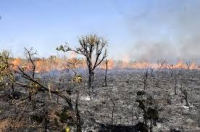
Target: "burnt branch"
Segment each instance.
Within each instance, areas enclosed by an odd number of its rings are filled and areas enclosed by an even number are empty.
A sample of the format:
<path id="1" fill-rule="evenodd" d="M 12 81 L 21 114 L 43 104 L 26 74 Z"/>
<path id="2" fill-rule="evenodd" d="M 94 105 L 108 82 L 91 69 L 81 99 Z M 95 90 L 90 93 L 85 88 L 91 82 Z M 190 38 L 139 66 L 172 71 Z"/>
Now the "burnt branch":
<path id="1" fill-rule="evenodd" d="M 39 86 L 37 90 L 43 92 L 49 92 L 58 96 L 62 98 L 67 102 L 71 109 L 72 108 L 73 108 L 72 102 L 70 98 L 64 95 L 60 92 L 56 90 L 49 90 L 48 87 L 45 86 L 35 79 L 31 77 L 31 76 L 26 73 L 18 66 L 19 71 L 17 71 L 15 72 L 21 75 L 21 76 L 27 80 L 29 80 L 29 81 L 34 83 L 38 85 Z M 23 87 L 29 88 L 33 88 L 32 87 L 26 84 L 18 82 L 14 82 L 17 84 Z"/>
<path id="2" fill-rule="evenodd" d="M 30 75 L 27 73 L 26 72 L 22 67 L 18 66 L 16 66 L 17 68 L 17 70 L 13 69 L 14 72 L 19 75 L 26 80 L 27 80 L 33 84 L 35 85 L 31 85 L 21 82 L 15 80 L 14 83 L 22 87 L 27 88 L 28 88 L 30 92 L 31 89 L 35 89 L 36 90 L 35 94 L 39 92 L 46 92 L 50 93 L 49 92 L 58 96 L 64 99 L 68 104 L 71 109 L 73 109 L 73 107 L 71 99 L 63 94 L 63 91 L 53 90 L 49 90 L 49 88 L 48 87 L 43 85 L 40 81 L 37 80 L 37 78 L 35 78 L 35 72 L 36 68 L 35 63 L 35 59 L 33 57 L 36 53 L 37 52 L 32 52 L 32 48 L 31 50 L 27 50 L 25 47 L 25 49 L 29 63 L 30 61 L 32 65 L 32 74 Z M 29 96 L 31 99 L 31 94 Z M 36 86 L 38 87 L 35 87 Z"/>
<path id="3" fill-rule="evenodd" d="M 32 69 L 32 78 L 36 77 L 35 76 L 36 65 L 35 64 L 36 59 L 34 57 L 37 53 L 37 51 L 33 52 L 33 48 L 32 47 L 29 51 L 27 48 L 23 48 L 25 49 L 25 55 L 30 63 L 31 63 Z"/>

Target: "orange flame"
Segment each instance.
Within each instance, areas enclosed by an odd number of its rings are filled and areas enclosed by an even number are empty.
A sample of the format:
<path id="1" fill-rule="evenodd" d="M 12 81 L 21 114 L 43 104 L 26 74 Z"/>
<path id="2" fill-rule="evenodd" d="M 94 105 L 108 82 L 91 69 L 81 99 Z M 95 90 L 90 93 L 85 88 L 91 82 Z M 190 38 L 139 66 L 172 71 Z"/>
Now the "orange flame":
<path id="1" fill-rule="evenodd" d="M 70 58 L 71 59 L 65 59 L 57 57 L 39 59 L 35 61 L 36 71 L 38 73 L 44 72 L 48 72 L 52 70 L 62 70 L 66 68 L 62 66 L 65 65 L 67 61 L 73 61 L 76 56 L 75 54 L 72 54 Z M 114 59 L 108 59 L 108 69 L 119 68 L 126 68 L 139 69 L 152 68 L 157 69 L 160 67 L 158 63 L 152 63 L 145 61 L 140 61 L 130 62 L 130 60 L 128 56 L 124 56 L 123 60 L 118 62 L 113 60 Z M 162 64 L 162 68 L 166 68 L 177 69 L 181 68 L 184 69 L 200 69 L 200 67 L 194 62 L 190 62 L 186 63 L 183 61 L 178 61 L 176 64 L 172 65 L 170 65 L 166 63 L 163 66 Z M 27 71 L 28 71 L 32 70 L 32 66 L 31 63 L 28 63 L 23 60 L 24 59 L 18 58 L 14 58 L 16 59 L 12 59 L 11 62 L 15 67 L 14 68 L 16 71 L 17 67 L 15 66 L 25 66 Z M 78 59 L 80 62 L 80 64 L 76 65 L 76 68 L 82 68 L 86 69 L 87 67 L 86 63 L 84 59 Z M 106 69 L 106 66 L 105 61 L 101 63 L 99 67 L 103 69 Z"/>
<path id="2" fill-rule="evenodd" d="M 15 58 L 17 59 L 12 59 L 11 62 L 12 66 L 13 64 L 13 69 L 16 70 L 17 70 L 17 66 L 21 65 L 21 59 L 19 58 Z"/>

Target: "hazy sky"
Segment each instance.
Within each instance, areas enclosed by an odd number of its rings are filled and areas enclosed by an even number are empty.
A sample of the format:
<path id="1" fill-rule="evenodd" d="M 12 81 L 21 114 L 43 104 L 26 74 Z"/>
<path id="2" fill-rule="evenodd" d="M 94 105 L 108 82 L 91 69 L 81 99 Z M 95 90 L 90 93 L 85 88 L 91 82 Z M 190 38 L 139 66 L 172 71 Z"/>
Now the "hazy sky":
<path id="1" fill-rule="evenodd" d="M 96 33 L 108 40 L 109 57 L 116 59 L 122 59 L 122 57 L 128 57 L 133 60 L 140 59 L 155 60 L 160 58 L 173 59 L 200 59 L 200 45 L 199 41 L 200 35 L 200 0 L 0 0 L 0 13 L 1 17 L 0 24 L 0 49 L 10 49 L 15 56 L 23 56 L 24 51 L 23 46 L 28 48 L 32 47 L 38 51 L 39 56 L 47 57 L 50 55 L 56 55 L 58 52 L 54 49 L 67 41 L 72 48 L 78 45 L 78 36 Z"/>

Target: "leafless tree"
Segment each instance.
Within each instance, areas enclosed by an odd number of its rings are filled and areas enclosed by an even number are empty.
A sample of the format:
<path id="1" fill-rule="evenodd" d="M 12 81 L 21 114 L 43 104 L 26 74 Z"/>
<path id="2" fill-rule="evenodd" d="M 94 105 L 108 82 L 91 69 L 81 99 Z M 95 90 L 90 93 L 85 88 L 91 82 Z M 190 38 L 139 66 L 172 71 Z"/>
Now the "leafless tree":
<path id="1" fill-rule="evenodd" d="M 152 72 L 154 72 L 154 68 L 151 67 L 149 68 L 151 77 L 154 77 L 154 73 Z"/>
<path id="2" fill-rule="evenodd" d="M 174 83 L 174 94 L 177 95 L 177 85 L 179 77 L 179 72 L 176 68 L 175 69 L 173 65 L 169 65 L 168 67 L 169 73 L 171 78 Z"/>
<path id="3" fill-rule="evenodd" d="M 34 52 L 32 47 L 29 51 L 27 48 L 23 48 L 25 49 L 25 53 L 24 53 L 27 59 L 28 63 L 30 62 L 31 64 L 31 69 L 29 69 L 31 73 L 31 77 L 34 81 L 35 79 L 35 75 L 36 67 L 35 63 L 36 59 L 35 56 L 37 53 L 35 50 Z M 32 101 L 32 97 L 34 93 L 35 89 L 34 91 L 34 88 L 30 88 L 29 91 L 29 101 Z M 33 86 L 36 84 L 31 82 L 30 86 L 31 85 Z"/>
<path id="4" fill-rule="evenodd" d="M 186 62 L 187 70 L 190 70 L 191 65 L 191 61 L 188 61 Z"/>
<path id="5" fill-rule="evenodd" d="M 183 87 L 183 83 L 181 83 L 180 91 L 181 91 L 183 99 L 184 99 L 186 104 L 185 105 L 189 107 L 188 94 L 187 90 Z"/>
<path id="6" fill-rule="evenodd" d="M 30 82 L 30 83 L 22 82 L 24 81 L 19 81 L 15 80 L 15 84 L 25 88 L 26 89 L 32 90 L 31 91 L 28 98 L 31 99 L 32 96 L 37 94 L 39 92 L 45 92 L 49 93 L 54 94 L 64 99 L 68 104 L 71 109 L 73 109 L 73 104 L 70 98 L 63 93 L 63 91 L 53 90 L 49 89 L 48 86 L 46 86 L 36 78 L 35 77 L 35 71 L 36 67 L 35 66 L 35 62 L 33 58 L 33 54 L 34 56 L 36 52 L 33 52 L 33 49 L 27 50 L 26 48 L 25 50 L 28 56 L 28 60 L 30 61 L 32 65 L 31 64 L 32 68 L 31 73 L 30 75 L 29 72 L 25 72 L 27 71 L 23 68 L 25 67 L 15 66 L 17 67 L 16 71 L 14 68 L 14 72 L 18 75 L 20 76 L 27 81 Z M 31 85 L 29 84 L 31 83 Z"/>
<path id="7" fill-rule="evenodd" d="M 158 61 L 157 59 L 158 69 L 160 69 L 165 68 L 163 67 L 167 65 L 167 61 L 163 59 L 159 59 Z"/>
<path id="8" fill-rule="evenodd" d="M 178 76 L 180 75 L 176 74 L 174 76 L 174 94 L 177 95 L 177 88 Z"/>
<path id="9" fill-rule="evenodd" d="M 80 46 L 77 48 L 73 49 L 66 45 L 61 45 L 60 47 L 56 48 L 59 51 L 67 52 L 71 51 L 84 56 L 86 59 L 86 61 L 88 69 L 89 74 L 88 85 L 89 91 L 92 87 L 92 85 L 94 78 L 94 71 L 97 66 L 107 57 L 107 51 L 106 47 L 107 45 L 107 41 L 101 37 L 98 36 L 94 34 L 95 35 L 91 35 L 83 36 L 80 38 L 79 37 L 79 42 Z"/>
<path id="10" fill-rule="evenodd" d="M 168 65 L 168 70 L 171 77 L 173 77 L 174 73 L 174 65 Z"/>

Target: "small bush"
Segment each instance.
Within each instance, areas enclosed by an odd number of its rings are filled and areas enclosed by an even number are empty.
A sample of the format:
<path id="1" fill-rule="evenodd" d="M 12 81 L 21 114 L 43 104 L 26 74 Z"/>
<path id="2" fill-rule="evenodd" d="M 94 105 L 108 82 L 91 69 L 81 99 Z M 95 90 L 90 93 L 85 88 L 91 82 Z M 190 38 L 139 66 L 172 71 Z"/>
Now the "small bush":
<path id="1" fill-rule="evenodd" d="M 41 115 L 31 115 L 31 120 L 37 122 L 39 124 L 43 121 L 44 117 Z"/>

